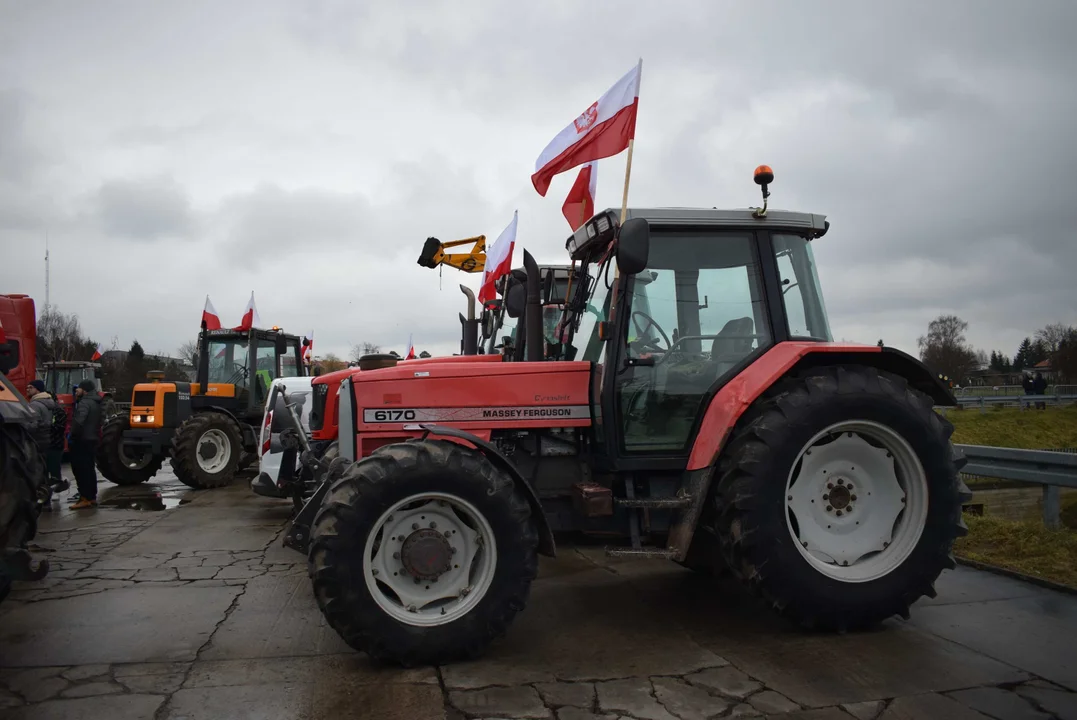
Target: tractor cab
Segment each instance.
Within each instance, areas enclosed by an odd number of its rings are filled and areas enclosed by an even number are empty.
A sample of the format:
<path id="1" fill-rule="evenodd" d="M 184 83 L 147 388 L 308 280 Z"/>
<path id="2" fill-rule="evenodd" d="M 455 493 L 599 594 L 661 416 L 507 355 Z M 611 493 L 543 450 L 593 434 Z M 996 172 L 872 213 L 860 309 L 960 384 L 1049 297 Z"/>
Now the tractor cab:
<path id="1" fill-rule="evenodd" d="M 200 341 L 199 350 L 198 382 L 192 389 L 193 394 L 233 396 L 241 406 L 248 408 L 262 408 L 268 398 L 270 385 L 276 378 L 301 376 L 306 373 L 301 354 L 301 341 L 299 337 L 283 333 L 278 329 L 239 331 L 228 329 L 204 331 Z"/>
<path id="2" fill-rule="evenodd" d="M 73 403 L 74 389 L 84 380 L 91 380 L 95 385 L 97 392 L 102 393 L 102 385 L 101 381 L 102 367 L 101 363 L 77 361 L 57 361 L 43 363 L 45 390 L 64 403 Z"/>

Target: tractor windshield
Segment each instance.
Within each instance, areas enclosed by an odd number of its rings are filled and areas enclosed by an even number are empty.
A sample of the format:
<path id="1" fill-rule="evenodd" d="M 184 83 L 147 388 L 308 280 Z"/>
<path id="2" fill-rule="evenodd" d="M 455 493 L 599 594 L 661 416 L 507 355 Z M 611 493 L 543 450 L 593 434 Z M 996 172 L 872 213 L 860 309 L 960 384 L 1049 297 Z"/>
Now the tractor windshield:
<path id="1" fill-rule="evenodd" d="M 209 366 L 208 371 L 208 383 L 233 384 L 240 388 L 248 388 L 248 341 L 244 340 L 211 340 L 208 349 Z"/>
<path id="2" fill-rule="evenodd" d="M 782 288 L 783 301 L 790 336 L 794 338 L 807 338 L 824 341 L 832 341 L 811 244 L 805 237 L 799 235 L 774 233 L 772 237 Z"/>
<path id="3" fill-rule="evenodd" d="M 73 394 L 73 388 L 86 379 L 93 381 L 100 392 L 100 382 L 95 376 L 95 369 L 91 367 L 51 367 L 46 370 L 45 384 L 48 391 L 54 394 Z"/>

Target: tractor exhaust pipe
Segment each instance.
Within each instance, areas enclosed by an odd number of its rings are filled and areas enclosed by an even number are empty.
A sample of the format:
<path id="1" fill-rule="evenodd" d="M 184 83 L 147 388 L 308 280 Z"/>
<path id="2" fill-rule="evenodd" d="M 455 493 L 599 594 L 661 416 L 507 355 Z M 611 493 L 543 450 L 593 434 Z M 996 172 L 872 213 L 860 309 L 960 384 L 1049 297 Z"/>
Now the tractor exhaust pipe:
<path id="1" fill-rule="evenodd" d="M 476 306 L 476 298 L 474 292 L 462 283 L 459 287 L 468 299 L 468 307 L 466 320 L 461 314 L 462 334 L 462 340 L 461 351 L 463 355 L 477 355 L 478 351 L 478 343 L 479 321 L 475 316 Z"/>
<path id="2" fill-rule="evenodd" d="M 203 322 L 199 338 L 198 361 L 198 365 L 196 373 L 196 380 L 199 386 L 199 395 L 205 395 L 208 393 L 208 380 L 209 370 L 208 347 L 208 339 L 206 333 L 207 328 L 204 322 Z"/>
<path id="3" fill-rule="evenodd" d="M 524 265 L 527 277 L 526 286 L 527 293 L 525 306 L 526 360 L 532 362 L 543 361 L 543 343 L 542 298 L 540 272 L 536 262 L 530 253 L 524 249 Z"/>

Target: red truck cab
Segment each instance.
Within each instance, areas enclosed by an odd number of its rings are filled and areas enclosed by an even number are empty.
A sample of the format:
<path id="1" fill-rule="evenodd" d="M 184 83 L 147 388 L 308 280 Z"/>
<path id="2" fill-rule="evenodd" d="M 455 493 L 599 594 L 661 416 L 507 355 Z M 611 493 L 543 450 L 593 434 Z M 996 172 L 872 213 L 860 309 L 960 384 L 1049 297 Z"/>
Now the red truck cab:
<path id="1" fill-rule="evenodd" d="M 36 358 L 36 311 L 33 299 L 26 294 L 0 294 L 0 328 L 4 338 L 0 338 L 1 352 L 15 356 L 14 367 L 6 374 L 13 386 L 21 393 L 36 376 L 35 364 Z"/>

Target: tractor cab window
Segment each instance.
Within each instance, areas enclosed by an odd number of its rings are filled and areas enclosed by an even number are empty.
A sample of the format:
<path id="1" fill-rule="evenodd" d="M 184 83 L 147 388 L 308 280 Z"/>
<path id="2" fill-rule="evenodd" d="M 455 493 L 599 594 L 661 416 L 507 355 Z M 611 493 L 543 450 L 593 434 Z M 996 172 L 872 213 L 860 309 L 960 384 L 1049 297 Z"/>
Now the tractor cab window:
<path id="1" fill-rule="evenodd" d="M 210 341 L 208 349 L 209 366 L 208 373 L 208 382 L 212 383 L 236 385 L 237 389 L 249 388 L 248 351 L 248 344 L 246 340 L 229 340 L 227 341 Z"/>
<path id="2" fill-rule="evenodd" d="M 772 239 L 777 262 L 785 311 L 790 336 L 796 338 L 807 338 L 824 341 L 832 340 L 813 254 L 810 242 L 804 236 L 789 234 L 773 234 Z"/>
<path id="3" fill-rule="evenodd" d="M 269 387 L 274 379 L 278 376 L 278 360 L 274 344 L 267 340 L 260 340 L 255 351 L 255 386 L 256 396 L 261 400 L 267 398 Z"/>
<path id="4" fill-rule="evenodd" d="M 648 267 L 630 280 L 626 311 L 628 315 L 625 343 L 625 366 L 617 375 L 615 400 L 623 427 L 624 452 L 685 452 L 704 397 L 716 384 L 732 376 L 753 352 L 769 345 L 771 340 L 753 234 L 745 232 L 680 232 L 653 232 Z"/>
<path id="5" fill-rule="evenodd" d="M 76 367 L 65 367 L 63 368 L 49 368 L 46 372 L 45 382 L 48 392 L 56 394 L 73 394 L 75 387 L 84 380 L 88 379 L 93 381 L 100 392 L 100 380 L 95 375 L 95 369 L 91 367 L 80 368 Z"/>
<path id="6" fill-rule="evenodd" d="M 296 356 L 290 352 L 281 356 L 281 377 L 297 377 L 300 373 Z"/>

